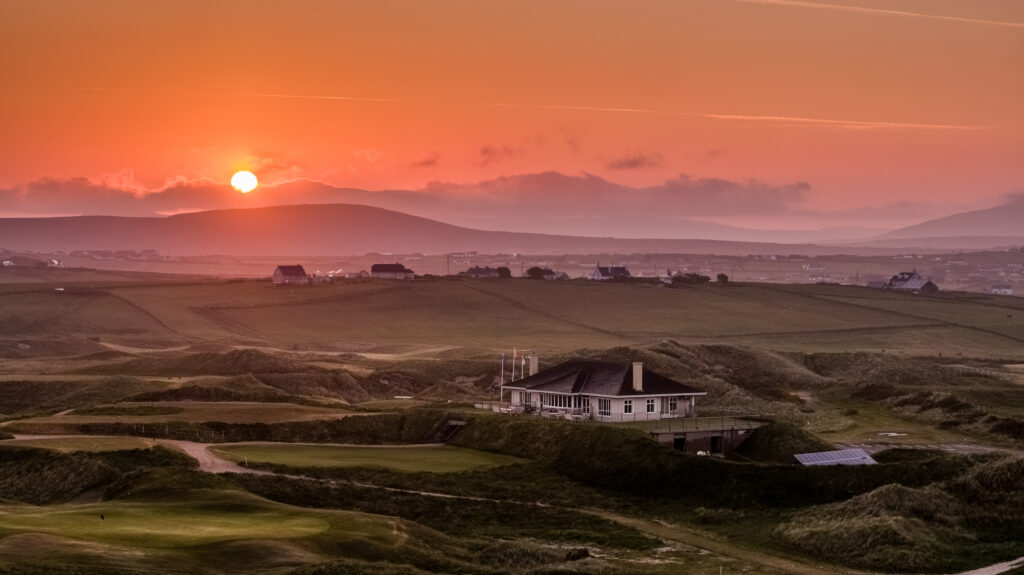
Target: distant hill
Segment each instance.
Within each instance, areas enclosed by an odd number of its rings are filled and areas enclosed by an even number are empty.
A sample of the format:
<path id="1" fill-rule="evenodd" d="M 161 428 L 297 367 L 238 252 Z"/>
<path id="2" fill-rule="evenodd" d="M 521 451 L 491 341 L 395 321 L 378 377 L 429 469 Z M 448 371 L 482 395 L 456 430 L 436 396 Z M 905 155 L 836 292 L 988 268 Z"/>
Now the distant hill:
<path id="1" fill-rule="evenodd" d="M 164 254 L 186 255 L 360 255 L 373 252 L 438 254 L 462 251 L 477 251 L 483 253 L 579 254 L 592 253 L 711 253 L 725 255 L 770 254 L 793 254 L 816 255 L 841 253 L 869 255 L 881 252 L 876 249 L 820 246 L 808 244 L 755 243 L 703 240 L 636 239 L 602 238 L 474 230 L 389 210 L 362 205 L 329 204 L 325 205 L 300 205 L 198 212 L 164 217 L 130 217 L 96 216 L 0 219 L 0 248 L 44 252 L 82 250 L 154 249 Z"/>
<path id="2" fill-rule="evenodd" d="M 872 245 L 900 247 L 918 246 L 922 247 L 971 248 L 978 249 L 1014 245 L 1024 245 L 1024 201 L 1017 201 L 991 208 L 959 213 L 891 231 L 873 238 Z"/>

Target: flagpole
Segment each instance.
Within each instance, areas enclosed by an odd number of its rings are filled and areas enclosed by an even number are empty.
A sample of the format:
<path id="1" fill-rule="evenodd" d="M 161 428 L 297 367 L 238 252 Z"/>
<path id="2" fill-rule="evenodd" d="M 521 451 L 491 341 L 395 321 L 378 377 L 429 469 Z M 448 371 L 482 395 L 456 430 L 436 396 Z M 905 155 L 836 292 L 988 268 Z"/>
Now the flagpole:
<path id="1" fill-rule="evenodd" d="M 515 382 L 515 360 L 517 356 L 516 348 L 514 346 L 513 351 L 513 359 L 511 363 L 511 382 Z"/>

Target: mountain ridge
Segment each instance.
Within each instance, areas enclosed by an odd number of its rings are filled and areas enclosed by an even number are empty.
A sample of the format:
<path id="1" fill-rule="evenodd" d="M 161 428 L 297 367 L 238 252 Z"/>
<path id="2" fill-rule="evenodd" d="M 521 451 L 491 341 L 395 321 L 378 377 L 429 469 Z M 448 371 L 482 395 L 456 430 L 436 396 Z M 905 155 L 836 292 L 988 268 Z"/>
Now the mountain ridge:
<path id="1" fill-rule="evenodd" d="M 0 218 L 0 248 L 45 252 L 83 250 L 156 249 L 160 253 L 176 255 L 360 255 L 368 253 L 414 253 L 437 254 L 455 252 L 559 254 L 570 253 L 713 253 L 723 255 L 746 255 L 791 254 L 818 255 L 842 253 L 871 255 L 881 250 L 873 248 L 693 239 L 658 239 L 595 237 L 475 230 L 383 208 L 354 204 L 303 204 L 295 205 L 214 210 L 179 214 L 165 217 L 79 216 L 44 218 Z"/>

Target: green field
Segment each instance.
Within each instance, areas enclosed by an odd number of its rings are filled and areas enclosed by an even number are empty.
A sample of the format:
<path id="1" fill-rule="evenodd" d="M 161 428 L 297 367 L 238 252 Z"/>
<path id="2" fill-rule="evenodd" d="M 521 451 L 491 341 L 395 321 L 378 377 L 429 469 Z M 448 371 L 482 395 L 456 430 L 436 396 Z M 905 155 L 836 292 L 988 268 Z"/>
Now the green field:
<path id="1" fill-rule="evenodd" d="M 396 446 L 336 446 L 263 444 L 218 445 L 210 448 L 217 455 L 238 462 L 268 463 L 293 467 L 362 467 L 381 468 L 404 472 L 449 473 L 483 469 L 523 462 L 520 458 L 444 445 Z"/>
<path id="2" fill-rule="evenodd" d="M 88 451 L 92 452 L 128 450 L 135 449 L 146 449 L 155 445 L 155 441 L 145 438 L 112 436 L 108 437 L 96 436 L 85 436 L 79 437 L 69 436 L 67 437 L 54 437 L 50 438 L 44 437 L 28 439 L 17 439 L 0 442 L 0 447 L 11 446 L 37 447 L 65 452 L 76 451 Z"/>
<path id="3" fill-rule="evenodd" d="M 92 504 L 45 506 L 0 505 L 0 568 L 13 567 L 16 573 L 30 565 L 42 573 L 77 566 L 83 573 L 138 572 L 196 573 L 215 572 L 265 572 L 330 560 L 330 549 L 352 548 L 372 556 L 384 553 L 401 554 L 408 543 L 416 547 L 397 520 L 347 511 L 305 509 L 268 501 L 240 491 L 198 490 L 179 494 L 170 501 L 116 501 Z"/>
<path id="4" fill-rule="evenodd" d="M 193 546 L 240 539 L 290 539 L 315 535 L 331 528 L 331 522 L 316 513 L 280 505 L 265 504 L 232 506 L 228 504 L 233 499 L 238 503 L 238 496 L 222 492 L 213 497 L 179 503 L 169 502 L 119 502 L 39 508 L 5 507 L 3 511 L 3 530 L 7 532 L 29 532 L 44 533 L 109 544 L 160 548 Z M 375 521 L 355 519 L 350 531 L 372 536 Z M 383 536 L 390 533 L 390 528 L 379 528 L 377 534 Z"/>
<path id="5" fill-rule="evenodd" d="M 58 330 L 67 346 L 100 350 L 105 344 L 154 349 L 186 345 L 252 345 L 288 351 L 365 351 L 400 346 L 453 346 L 478 350 L 507 349 L 515 345 L 548 354 L 583 348 L 642 343 L 668 338 L 691 342 L 737 342 L 784 350 L 818 351 L 899 349 L 916 355 L 960 354 L 973 357 L 1024 358 L 1024 331 L 1018 298 L 996 298 L 967 294 L 929 298 L 847 286 L 736 284 L 674 289 L 647 285 L 576 282 L 486 282 L 439 280 L 400 284 L 372 281 L 283 290 L 262 282 L 135 283 L 58 296 L 45 287 L 0 292 L 0 334 L 14 354 L 17 344 L 42 346 Z M 32 355 L 34 347 L 19 353 Z"/>
<path id="6" fill-rule="evenodd" d="M 127 408 L 148 406 L 152 404 L 125 402 L 117 405 L 126 411 L 120 412 L 114 411 L 109 414 L 80 414 L 72 412 L 66 414 L 27 418 L 19 421 L 24 423 L 43 424 L 76 424 L 113 422 L 147 424 L 153 424 L 176 421 L 193 422 L 219 421 L 229 423 L 272 423 L 290 421 L 304 421 L 345 417 L 362 414 L 342 409 L 334 409 L 291 404 L 244 402 L 219 403 L 215 402 L 162 402 L 161 406 L 178 408 L 174 412 L 145 415 L 135 415 Z"/>

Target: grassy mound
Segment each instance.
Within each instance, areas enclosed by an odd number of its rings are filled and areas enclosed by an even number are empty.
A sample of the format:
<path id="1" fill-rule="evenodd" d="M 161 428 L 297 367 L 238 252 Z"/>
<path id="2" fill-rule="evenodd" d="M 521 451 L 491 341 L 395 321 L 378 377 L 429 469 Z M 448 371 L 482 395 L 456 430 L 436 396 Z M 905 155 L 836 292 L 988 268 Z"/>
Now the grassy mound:
<path id="1" fill-rule="evenodd" d="M 193 459 L 179 452 L 161 447 L 142 450 L 91 453 L 82 451 L 63 453 L 47 449 L 10 446 L 0 446 L 0 499 L 12 500 L 40 505 L 67 502 L 88 491 L 111 484 L 124 474 L 140 467 L 167 467 L 190 468 L 197 464 Z"/>
<path id="2" fill-rule="evenodd" d="M 919 488 L 888 485 L 843 502 L 818 507 L 799 512 L 775 530 L 783 541 L 802 553 L 857 567 L 906 571 L 949 571 L 966 569 L 982 563 L 1019 556 L 1024 552 L 1024 539 L 1019 530 L 1024 514 L 1024 461 L 1016 458 L 1001 458 L 977 465 L 965 473 L 950 480 Z"/>
<path id="3" fill-rule="evenodd" d="M 566 422 L 540 421 L 530 418 L 509 418 L 494 416 L 474 416 L 466 427 L 451 442 L 455 445 L 510 454 L 542 462 L 558 472 L 586 484 L 630 494 L 700 500 L 702 505 L 716 505 L 733 508 L 752 507 L 796 507 L 841 501 L 891 483 L 915 487 L 956 476 L 974 464 L 974 460 L 966 458 L 906 462 L 871 466 L 807 467 L 791 465 L 751 465 L 704 457 L 687 456 L 658 445 L 639 430 L 603 425 L 578 425 Z"/>
<path id="4" fill-rule="evenodd" d="M 224 375 L 290 373 L 314 372 L 319 370 L 296 361 L 282 358 L 255 349 L 242 349 L 223 353 L 201 352 L 175 357 L 146 357 L 119 363 L 93 366 L 80 371 L 82 373 L 169 376 Z"/>
<path id="5" fill-rule="evenodd" d="M 80 381 L 70 380 L 54 381 L 18 380 L 0 382 L 0 405 L 3 413 L 8 415 L 58 411 L 66 409 L 116 402 L 133 395 L 162 389 L 165 385 L 130 377 L 115 376 L 96 380 Z"/>
<path id="6" fill-rule="evenodd" d="M 833 450 L 834 447 L 796 426 L 788 423 L 780 422 L 774 422 L 756 429 L 736 450 L 735 454 L 746 459 L 759 462 L 786 464 L 797 464 L 793 454 Z"/>

